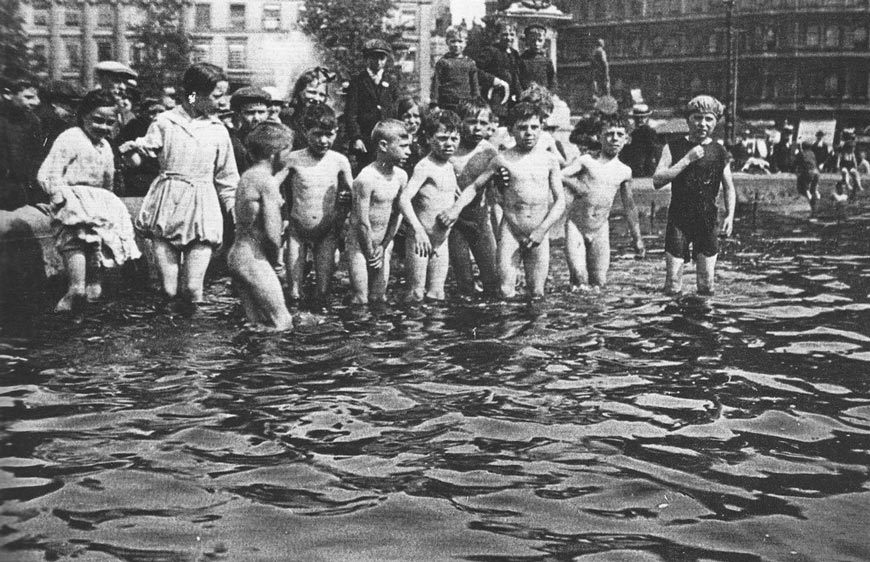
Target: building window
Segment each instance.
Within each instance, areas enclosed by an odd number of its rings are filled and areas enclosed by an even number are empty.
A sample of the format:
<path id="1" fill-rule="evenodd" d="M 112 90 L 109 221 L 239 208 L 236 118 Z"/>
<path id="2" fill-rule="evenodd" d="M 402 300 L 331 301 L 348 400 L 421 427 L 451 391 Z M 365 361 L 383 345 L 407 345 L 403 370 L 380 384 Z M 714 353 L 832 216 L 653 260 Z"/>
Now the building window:
<path id="1" fill-rule="evenodd" d="M 211 17 L 211 4 L 195 4 L 195 26 L 196 30 L 209 30 L 212 28 Z"/>
<path id="2" fill-rule="evenodd" d="M 276 30 L 280 29 L 281 23 L 281 9 L 280 4 L 266 4 L 263 8 L 263 16 L 262 25 L 264 30 Z"/>
<path id="3" fill-rule="evenodd" d="M 38 1 L 33 3 L 32 11 L 33 17 L 33 25 L 36 27 L 48 27 L 50 16 L 50 3 L 43 1 Z"/>
<path id="4" fill-rule="evenodd" d="M 110 29 L 114 27 L 114 13 L 112 5 L 104 4 L 97 5 L 97 26 L 102 29 Z"/>
<path id="5" fill-rule="evenodd" d="M 234 41 L 228 43 L 228 50 L 227 69 L 243 69 L 247 67 L 246 48 L 246 43 L 243 41 Z"/>
<path id="6" fill-rule="evenodd" d="M 836 48 L 840 46 L 840 28 L 836 26 L 830 26 L 825 29 L 824 44 L 824 48 Z"/>
<path id="7" fill-rule="evenodd" d="M 234 31 L 241 31 L 245 30 L 246 24 L 246 20 L 245 16 L 246 12 L 244 4 L 230 4 L 230 15 L 229 28 Z"/>
<path id="8" fill-rule="evenodd" d="M 197 63 L 200 62 L 211 62 L 211 43 L 199 43 L 195 45 L 193 52 L 193 62 Z"/>
<path id="9" fill-rule="evenodd" d="M 32 50 L 33 56 L 35 60 L 35 66 L 38 71 L 43 71 L 47 70 L 48 56 L 49 51 L 47 42 L 42 41 L 38 41 L 33 43 Z"/>
<path id="10" fill-rule="evenodd" d="M 80 71 L 82 66 L 82 55 L 81 44 L 78 38 L 73 38 L 69 37 L 64 39 L 65 63 L 64 70 L 69 71 Z"/>
<path id="11" fill-rule="evenodd" d="M 68 27 L 74 27 L 78 28 L 81 24 L 81 11 L 79 7 L 75 5 L 69 5 L 64 8 L 65 20 L 65 25 Z"/>
<path id="12" fill-rule="evenodd" d="M 868 31 L 866 27 L 859 27 L 854 28 L 851 34 L 851 45 L 854 50 L 868 50 Z"/>
<path id="13" fill-rule="evenodd" d="M 837 93 L 839 81 L 837 75 L 831 74 L 826 77 L 824 84 L 824 97 L 833 97 L 837 96 Z"/>
<path id="14" fill-rule="evenodd" d="M 710 35 L 707 41 L 707 52 L 713 54 L 717 53 L 719 50 L 719 39 L 718 34 L 714 34 L 716 33 Z"/>
<path id="15" fill-rule="evenodd" d="M 765 51 L 772 51 L 776 49 L 777 45 L 777 36 L 775 28 L 771 26 L 767 26 L 764 32 L 762 39 L 762 49 Z"/>
<path id="16" fill-rule="evenodd" d="M 98 61 L 114 60 L 113 51 L 113 45 L 111 41 L 105 40 L 100 40 L 96 42 L 97 48 L 97 53 Z"/>
<path id="17" fill-rule="evenodd" d="M 850 94 L 853 99 L 866 100 L 868 97 L 868 82 L 870 82 L 870 76 L 867 71 L 858 71 L 853 74 L 852 75 L 850 83 Z"/>
<path id="18" fill-rule="evenodd" d="M 806 30 L 805 39 L 805 47 L 815 48 L 819 46 L 820 42 L 820 29 L 818 25 L 809 25 Z"/>
<path id="19" fill-rule="evenodd" d="M 644 11 L 643 7 L 644 5 L 643 0 L 631 0 L 631 12 L 630 16 L 637 16 L 639 17 L 644 15 Z"/>

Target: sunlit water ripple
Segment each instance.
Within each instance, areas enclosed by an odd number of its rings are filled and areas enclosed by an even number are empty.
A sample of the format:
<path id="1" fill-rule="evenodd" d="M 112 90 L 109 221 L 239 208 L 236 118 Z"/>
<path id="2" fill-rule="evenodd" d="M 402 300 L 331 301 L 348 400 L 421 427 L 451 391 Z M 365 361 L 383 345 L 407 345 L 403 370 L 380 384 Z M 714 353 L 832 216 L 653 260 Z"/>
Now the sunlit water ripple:
<path id="1" fill-rule="evenodd" d="M 211 285 L 212 303 L 194 318 L 156 310 L 151 293 L 111 293 L 108 303 L 73 322 L 40 312 L 31 326 L 0 331 L 2 434 L 2 560 L 191 561 L 217 560 L 380 561 L 870 561 L 870 454 L 870 270 L 864 216 L 857 216 L 855 230 L 835 240 L 831 225 L 800 223 L 780 238 L 762 230 L 728 243 L 720 267 L 720 292 L 710 300 L 665 298 L 658 293 L 663 268 L 660 252 L 642 262 L 614 258 L 611 287 L 601 296 L 570 295 L 561 285 L 568 278 L 558 250 L 549 297 L 540 303 L 452 303 L 361 312 L 335 302 L 331 312 L 312 318 L 295 334 L 277 336 L 245 331 L 225 279 Z"/>

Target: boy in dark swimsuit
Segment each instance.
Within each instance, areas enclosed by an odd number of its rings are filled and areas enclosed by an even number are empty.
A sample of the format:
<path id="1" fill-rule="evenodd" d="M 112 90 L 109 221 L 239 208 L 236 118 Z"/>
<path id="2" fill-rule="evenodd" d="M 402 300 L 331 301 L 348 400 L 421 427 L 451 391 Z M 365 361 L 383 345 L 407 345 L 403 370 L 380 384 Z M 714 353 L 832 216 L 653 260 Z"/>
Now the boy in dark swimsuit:
<path id="1" fill-rule="evenodd" d="M 687 104 L 687 121 L 690 136 L 667 143 L 652 179 L 656 189 L 672 184 L 665 244 L 667 270 L 665 288 L 665 293 L 676 294 L 681 291 L 683 264 L 693 258 L 697 259 L 697 289 L 699 295 L 711 295 L 714 290 L 714 274 L 718 248 L 718 210 L 716 202 L 721 184 L 727 213 L 721 225 L 721 233 L 726 236 L 732 234 L 736 197 L 726 149 L 711 138 L 724 106 L 713 97 L 702 95 L 694 98 Z"/>

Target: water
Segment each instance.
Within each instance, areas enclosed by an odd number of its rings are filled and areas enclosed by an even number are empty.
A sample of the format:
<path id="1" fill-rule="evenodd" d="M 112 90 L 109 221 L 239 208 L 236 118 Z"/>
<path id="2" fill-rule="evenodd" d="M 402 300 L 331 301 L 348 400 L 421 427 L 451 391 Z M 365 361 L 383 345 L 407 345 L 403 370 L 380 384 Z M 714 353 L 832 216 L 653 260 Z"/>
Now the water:
<path id="1" fill-rule="evenodd" d="M 108 303 L 73 322 L 48 314 L 51 302 L 0 333 L 2 433 L 0 559 L 12 561 L 447 561 L 505 562 L 582 561 L 870 561 L 870 295 L 870 212 L 852 216 L 844 226 L 769 215 L 738 220 L 739 237 L 726 243 L 719 269 L 719 292 L 710 300 L 665 298 L 656 292 L 664 275 L 660 238 L 645 262 L 615 256 L 610 290 L 600 296 L 578 296 L 564 291 L 567 275 L 560 249 L 555 251 L 552 293 L 541 303 L 459 303 L 358 312 L 341 305 L 291 335 L 274 336 L 245 330 L 225 279 L 211 284 L 212 303 L 193 319 L 157 310 L 151 293 L 112 289 Z"/>

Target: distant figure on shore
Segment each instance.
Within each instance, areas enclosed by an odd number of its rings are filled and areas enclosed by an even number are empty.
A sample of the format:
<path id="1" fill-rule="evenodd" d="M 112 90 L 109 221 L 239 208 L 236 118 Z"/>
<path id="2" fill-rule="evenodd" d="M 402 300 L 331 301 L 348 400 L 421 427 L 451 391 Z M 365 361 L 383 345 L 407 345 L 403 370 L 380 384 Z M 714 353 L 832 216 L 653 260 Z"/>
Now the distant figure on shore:
<path id="1" fill-rule="evenodd" d="M 593 52 L 591 65 L 592 73 L 593 89 L 595 97 L 611 96 L 609 65 L 606 52 L 604 48 L 605 44 L 604 40 L 599 38 L 596 47 Z"/>
<path id="2" fill-rule="evenodd" d="M 818 187 L 820 173 L 815 158 L 815 154 L 812 149 L 813 145 L 808 139 L 801 143 L 800 148 L 796 155 L 794 163 L 794 169 L 797 176 L 797 190 L 799 194 L 807 199 L 810 205 L 811 213 L 812 217 L 815 213 L 816 207 L 820 197 Z"/>

